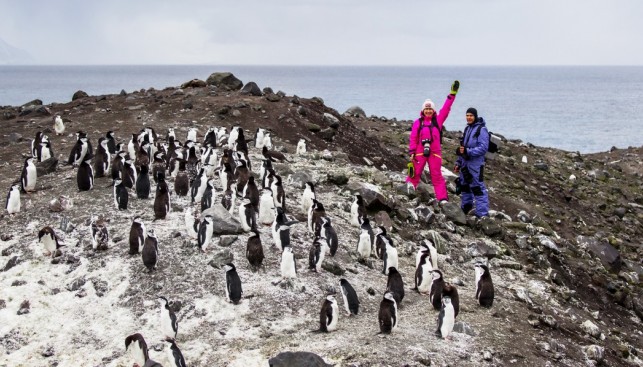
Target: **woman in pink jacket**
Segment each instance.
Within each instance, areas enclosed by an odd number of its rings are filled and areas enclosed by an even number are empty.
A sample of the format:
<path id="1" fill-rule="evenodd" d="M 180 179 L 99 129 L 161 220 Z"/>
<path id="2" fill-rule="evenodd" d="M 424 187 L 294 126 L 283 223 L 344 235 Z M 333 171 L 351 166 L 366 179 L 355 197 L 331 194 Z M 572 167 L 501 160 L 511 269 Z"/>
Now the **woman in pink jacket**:
<path id="1" fill-rule="evenodd" d="M 459 88 L 459 81 L 456 80 L 452 85 L 451 91 L 439 112 L 436 111 L 434 102 L 428 99 L 423 103 L 419 118 L 414 121 L 411 132 L 409 144 L 409 148 L 410 160 L 413 164 L 414 170 L 414 175 L 407 177 L 406 182 L 412 184 L 415 190 L 420 181 L 421 175 L 426 163 L 428 162 L 431 178 L 437 200 L 442 204 L 448 200 L 448 196 L 446 187 L 446 183 L 441 173 L 442 160 L 440 136 L 444 123 L 448 116 L 456 95 Z"/>

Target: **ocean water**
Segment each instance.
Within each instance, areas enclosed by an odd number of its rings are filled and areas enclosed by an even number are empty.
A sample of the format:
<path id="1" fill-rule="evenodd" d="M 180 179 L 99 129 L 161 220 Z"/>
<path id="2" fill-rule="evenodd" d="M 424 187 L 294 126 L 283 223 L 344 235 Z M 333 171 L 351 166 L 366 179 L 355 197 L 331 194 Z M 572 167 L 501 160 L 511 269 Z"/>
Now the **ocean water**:
<path id="1" fill-rule="evenodd" d="M 244 82 L 255 81 L 261 89 L 266 86 L 302 97 L 321 97 L 327 106 L 334 108 L 341 113 L 354 104 L 362 107 L 367 114 L 402 120 L 416 119 L 423 100 L 431 97 L 440 108 L 454 79 L 460 80 L 461 87 L 445 127 L 450 130 L 462 130 L 465 125 L 464 115 L 467 107 L 476 107 L 491 131 L 538 145 L 588 153 L 608 150 L 613 147 L 643 146 L 643 67 L 567 67 L 379 67 L 267 66 L 169 65 L 165 66 L 0 66 L 0 105 L 20 105 L 37 98 L 47 104 L 68 102 L 75 91 L 82 90 L 91 95 L 112 94 L 150 88 L 162 89 L 169 86 L 177 86 L 193 78 L 205 80 L 212 72 L 231 71 Z"/>

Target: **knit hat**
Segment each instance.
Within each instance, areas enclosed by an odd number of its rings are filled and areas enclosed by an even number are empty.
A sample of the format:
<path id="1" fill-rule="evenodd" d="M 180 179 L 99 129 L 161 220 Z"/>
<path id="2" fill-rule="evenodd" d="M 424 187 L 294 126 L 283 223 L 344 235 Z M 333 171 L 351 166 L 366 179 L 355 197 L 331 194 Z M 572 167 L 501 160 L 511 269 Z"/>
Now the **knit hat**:
<path id="1" fill-rule="evenodd" d="M 435 110 L 435 104 L 432 100 L 428 99 L 426 99 L 423 104 L 421 110 L 424 110 L 425 108 L 429 108 L 429 107 Z"/>
<path id="2" fill-rule="evenodd" d="M 471 107 L 466 110 L 466 114 L 472 114 L 474 117 L 474 121 L 478 119 L 478 114 L 476 109 L 472 107 Z"/>

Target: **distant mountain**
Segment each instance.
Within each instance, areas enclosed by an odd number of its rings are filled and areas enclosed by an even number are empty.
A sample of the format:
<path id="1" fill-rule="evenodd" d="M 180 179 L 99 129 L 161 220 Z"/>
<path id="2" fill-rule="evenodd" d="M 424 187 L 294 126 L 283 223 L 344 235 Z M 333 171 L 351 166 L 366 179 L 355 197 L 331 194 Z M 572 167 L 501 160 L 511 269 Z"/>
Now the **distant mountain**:
<path id="1" fill-rule="evenodd" d="M 0 37 L 0 65 L 33 64 L 34 60 L 33 56 L 26 51 L 12 46 L 7 43 L 2 39 Z"/>

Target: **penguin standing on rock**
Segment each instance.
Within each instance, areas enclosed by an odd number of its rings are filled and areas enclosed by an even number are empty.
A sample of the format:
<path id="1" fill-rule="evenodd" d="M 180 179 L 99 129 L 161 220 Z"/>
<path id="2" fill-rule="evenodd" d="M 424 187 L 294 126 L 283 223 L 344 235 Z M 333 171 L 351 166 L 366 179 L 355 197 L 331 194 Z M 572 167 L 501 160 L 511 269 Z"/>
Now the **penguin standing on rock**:
<path id="1" fill-rule="evenodd" d="M 283 248 L 280 266 L 281 274 L 282 278 L 289 279 L 296 278 L 297 276 L 296 260 L 293 252 L 292 247 L 288 246 Z"/>
<path id="2" fill-rule="evenodd" d="M 387 287 L 386 290 L 392 292 L 395 298 L 396 303 L 399 307 L 405 295 L 404 290 L 404 284 L 401 275 L 396 268 L 390 266 L 388 273 Z"/>
<path id="3" fill-rule="evenodd" d="M 491 276 L 489 270 L 487 266 L 483 264 L 475 264 L 476 288 L 476 292 L 475 296 L 481 306 L 489 308 L 492 307 L 494 298 L 494 288 Z"/>
<path id="4" fill-rule="evenodd" d="M 340 281 L 340 287 L 344 303 L 345 310 L 349 316 L 353 315 L 357 315 L 359 311 L 359 305 L 360 303 L 356 292 L 349 282 L 345 279 L 343 277 Z"/>
<path id="5" fill-rule="evenodd" d="M 129 254 L 132 255 L 137 254 L 142 251 L 142 250 L 146 236 L 146 230 L 143 221 L 140 216 L 136 216 L 133 220 L 130 230 L 129 239 Z"/>
<path id="6" fill-rule="evenodd" d="M 127 210 L 128 203 L 129 197 L 129 193 L 127 189 L 124 185 L 121 179 L 116 179 L 114 182 L 114 199 L 115 205 L 118 210 Z"/>
<path id="7" fill-rule="evenodd" d="M 145 240 L 144 245 L 142 251 L 142 255 L 143 263 L 150 272 L 156 269 L 157 267 L 159 252 L 158 245 L 158 241 L 154 230 L 150 229 Z"/>
<path id="8" fill-rule="evenodd" d="M 444 339 L 450 339 L 450 334 L 452 333 L 455 322 L 455 316 L 454 309 L 450 297 L 446 296 L 442 298 L 441 303 L 440 313 L 438 317 L 438 322 L 436 333 L 435 331 L 436 336 L 440 337 Z"/>
<path id="9" fill-rule="evenodd" d="M 38 162 L 42 162 L 47 160 L 54 156 L 53 152 L 49 138 L 45 135 L 42 140 L 39 147 L 37 154 L 38 154 L 37 158 Z"/>
<path id="10" fill-rule="evenodd" d="M 94 171 L 89 158 L 80 164 L 78 168 L 77 175 L 77 184 L 79 191 L 88 191 L 93 189 L 94 183 Z"/>
<path id="11" fill-rule="evenodd" d="M 156 194 L 154 202 L 154 207 L 155 219 L 165 219 L 171 208 L 169 188 L 164 178 L 159 178 L 156 190 Z"/>
<path id="12" fill-rule="evenodd" d="M 252 230 L 252 235 L 248 238 L 246 252 L 246 257 L 253 268 L 256 269 L 261 266 L 264 259 L 264 254 L 259 231 L 256 228 Z"/>
<path id="13" fill-rule="evenodd" d="M 164 296 L 159 296 L 158 298 L 160 305 L 160 322 L 162 331 L 165 337 L 175 339 L 178 332 L 178 323 L 177 318 L 174 312 L 169 305 L 169 301 Z"/>
<path id="14" fill-rule="evenodd" d="M 16 184 L 11 187 L 8 194 L 7 193 L 7 198 L 5 208 L 10 216 L 16 213 L 20 212 L 21 205 L 20 192 L 20 187 L 22 186 Z"/>
<path id="15" fill-rule="evenodd" d="M 366 216 L 366 210 L 362 196 L 360 194 L 356 194 L 354 200 L 351 205 L 351 224 L 359 228 L 361 224 L 361 218 Z"/>
<path id="16" fill-rule="evenodd" d="M 164 341 L 167 347 L 167 355 L 170 362 L 172 366 L 179 367 L 187 367 L 186 363 L 181 351 L 177 345 L 175 340 L 171 338 L 165 338 Z"/>
<path id="17" fill-rule="evenodd" d="M 58 135 L 59 136 L 64 134 L 65 128 L 65 126 L 63 120 L 60 115 L 55 115 L 54 118 L 54 130 L 57 136 Z"/>
<path id="18" fill-rule="evenodd" d="M 224 267 L 226 274 L 226 298 L 235 305 L 239 303 L 243 293 L 241 281 L 235 267 L 232 263 L 227 263 Z"/>
<path id="19" fill-rule="evenodd" d="M 31 192 L 35 191 L 37 180 L 37 169 L 34 163 L 34 159 L 30 157 L 25 159 L 21 175 L 21 184 L 22 192 Z"/>
<path id="20" fill-rule="evenodd" d="M 378 317 L 379 321 L 380 333 L 385 334 L 389 334 L 397 328 L 399 320 L 398 313 L 398 305 L 394 295 L 391 291 L 387 291 L 384 295 L 384 297 L 381 302 L 380 305 Z"/>
<path id="21" fill-rule="evenodd" d="M 297 145 L 296 152 L 297 155 L 302 155 L 306 153 L 307 151 L 307 145 L 306 140 L 302 138 L 303 139 L 300 139 Z"/>
<path id="22" fill-rule="evenodd" d="M 51 255 L 52 258 L 56 256 L 56 251 L 60 249 L 63 246 L 59 244 L 59 240 L 53 228 L 48 225 L 40 230 L 38 235 L 39 241 L 44 247 L 47 255 Z"/>
<path id="23" fill-rule="evenodd" d="M 322 303 L 322 306 L 320 312 L 320 325 L 318 331 L 323 332 L 331 332 L 336 330 L 337 328 L 339 314 L 337 302 L 333 295 L 327 295 L 325 299 Z"/>
<path id="24" fill-rule="evenodd" d="M 328 217 L 321 217 L 322 223 L 320 233 L 320 237 L 326 240 L 326 243 L 328 247 L 331 257 L 334 257 L 337 251 L 338 247 L 338 238 L 334 228 L 331 223 L 331 219 Z"/>

